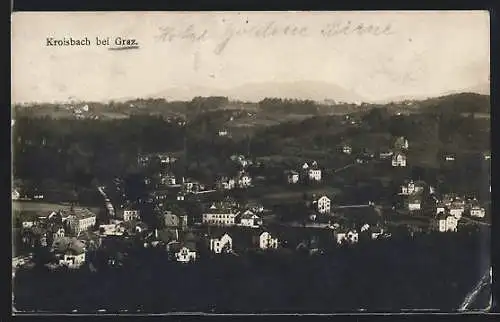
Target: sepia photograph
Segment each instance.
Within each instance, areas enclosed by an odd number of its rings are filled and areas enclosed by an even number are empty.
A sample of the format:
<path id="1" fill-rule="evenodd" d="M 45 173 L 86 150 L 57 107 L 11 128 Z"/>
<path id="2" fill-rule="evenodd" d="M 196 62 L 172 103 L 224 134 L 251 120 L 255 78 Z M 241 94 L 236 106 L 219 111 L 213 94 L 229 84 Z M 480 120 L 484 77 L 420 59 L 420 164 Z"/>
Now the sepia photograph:
<path id="1" fill-rule="evenodd" d="M 276 314 L 461 313 L 497 311 L 492 295 L 491 226 L 490 21 L 489 11 L 465 11 L 99 12 L 16 12 L 11 15 L 12 283 L 12 314 L 126 315 L 177 314 Z"/>

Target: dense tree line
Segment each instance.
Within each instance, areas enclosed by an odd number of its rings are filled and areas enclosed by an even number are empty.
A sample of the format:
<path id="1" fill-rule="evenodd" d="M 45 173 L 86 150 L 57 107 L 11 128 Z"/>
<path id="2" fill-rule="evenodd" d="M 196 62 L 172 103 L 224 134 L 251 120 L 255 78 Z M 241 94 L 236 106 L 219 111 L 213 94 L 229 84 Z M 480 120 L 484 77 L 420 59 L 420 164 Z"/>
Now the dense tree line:
<path id="1" fill-rule="evenodd" d="M 332 249 L 322 256 L 311 256 L 294 251 L 240 256 L 209 258 L 205 257 L 193 265 L 181 265 L 169 262 L 164 251 L 155 249 L 129 250 L 129 258 L 122 268 L 108 268 L 104 259 L 101 265 L 94 261 L 97 272 L 92 273 L 87 267 L 77 271 L 49 272 L 43 269 L 20 270 L 15 278 L 16 304 L 18 310 L 37 309 L 44 310 L 94 312 L 101 307 L 111 311 L 140 309 L 144 312 L 197 311 L 224 313 L 239 312 L 318 312 L 325 313 L 357 310 L 362 307 L 368 311 L 398 311 L 402 309 L 439 309 L 445 311 L 455 311 L 461 302 L 489 266 L 489 249 L 484 247 L 487 236 L 482 232 L 469 232 L 423 235 L 413 239 L 403 236 L 383 241 L 362 243 L 354 247 Z"/>
<path id="2" fill-rule="evenodd" d="M 276 113 L 282 113 L 305 114 L 313 114 L 313 115 L 318 113 L 318 107 L 317 103 L 311 100 L 286 99 L 276 98 L 265 98 L 259 102 L 259 107 L 264 110 L 269 111 Z"/>

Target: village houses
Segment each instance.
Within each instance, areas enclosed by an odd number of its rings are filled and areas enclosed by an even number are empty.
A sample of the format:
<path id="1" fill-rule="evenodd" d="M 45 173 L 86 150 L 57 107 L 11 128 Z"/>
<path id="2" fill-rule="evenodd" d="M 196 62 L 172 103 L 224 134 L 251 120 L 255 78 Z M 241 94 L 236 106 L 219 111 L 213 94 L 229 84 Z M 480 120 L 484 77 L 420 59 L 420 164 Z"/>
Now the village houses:
<path id="1" fill-rule="evenodd" d="M 202 184 L 194 180 L 182 177 L 182 190 L 188 193 L 195 193 L 201 191 L 202 191 L 206 188 Z"/>
<path id="2" fill-rule="evenodd" d="M 470 216 L 480 218 L 484 218 L 485 216 L 485 209 L 477 205 L 475 205 L 470 208 Z"/>
<path id="3" fill-rule="evenodd" d="M 177 185 L 176 184 L 176 179 L 175 175 L 169 172 L 165 173 L 160 173 L 160 181 L 162 185 L 173 186 Z"/>
<path id="4" fill-rule="evenodd" d="M 85 245 L 80 241 L 75 238 L 61 238 L 54 241 L 54 244 L 52 246 L 52 250 L 59 261 L 59 265 L 74 269 L 81 267 L 86 261 L 85 252 L 86 252 Z"/>
<path id="5" fill-rule="evenodd" d="M 357 243 L 360 235 L 354 230 L 343 230 L 343 229 L 334 233 L 337 244 L 352 243 L 350 244 Z"/>
<path id="6" fill-rule="evenodd" d="M 315 205 L 316 209 L 319 213 L 324 214 L 330 213 L 331 209 L 331 200 L 325 195 L 313 201 L 313 205 Z"/>
<path id="7" fill-rule="evenodd" d="M 445 195 L 442 202 L 447 209 L 448 209 L 450 214 L 458 219 L 460 219 L 463 214 L 465 211 L 465 201 L 461 198 L 455 195 L 451 194 L 449 195 Z"/>
<path id="8" fill-rule="evenodd" d="M 18 189 L 12 189 L 12 200 L 19 200 L 21 197 L 21 195 Z"/>
<path id="9" fill-rule="evenodd" d="M 247 159 L 245 156 L 241 155 L 232 155 L 230 158 L 232 161 L 238 163 L 242 168 L 246 168 L 248 166 L 252 164 L 252 161 Z"/>
<path id="10" fill-rule="evenodd" d="M 248 210 L 245 211 L 237 215 L 237 219 L 239 222 L 239 226 L 241 226 L 253 228 L 257 228 L 261 226 L 262 224 L 262 219 L 258 216 L 252 211 L 248 209 Z"/>
<path id="11" fill-rule="evenodd" d="M 264 250 L 269 249 L 274 249 L 278 248 L 279 243 L 278 238 L 272 236 L 269 232 L 265 231 L 260 234 L 259 239 L 259 247 Z"/>
<path id="12" fill-rule="evenodd" d="M 393 156 L 394 152 L 392 151 L 380 151 L 379 154 L 379 159 L 383 160 L 386 159 L 391 158 L 389 157 Z"/>
<path id="13" fill-rule="evenodd" d="M 163 213 L 164 223 L 165 227 L 171 229 L 179 229 L 183 230 L 187 229 L 188 225 L 188 216 L 184 214 L 176 214 L 169 210 L 168 210 Z"/>
<path id="14" fill-rule="evenodd" d="M 348 145 L 344 145 L 342 148 L 342 152 L 345 154 L 350 155 L 352 152 L 352 147 Z"/>
<path id="15" fill-rule="evenodd" d="M 310 168 L 309 166 L 307 173 L 308 173 L 308 177 L 310 181 L 314 181 L 318 182 L 321 181 L 322 176 L 322 172 L 320 168 L 318 166 L 316 162 L 317 161 L 314 161 L 311 166 Z"/>
<path id="16" fill-rule="evenodd" d="M 217 185 L 221 188 L 225 190 L 231 190 L 235 188 L 236 186 L 236 182 L 234 178 L 226 177 L 228 176 L 223 176 L 218 180 Z"/>
<path id="17" fill-rule="evenodd" d="M 449 161 L 455 161 L 455 156 L 451 155 L 445 155 L 445 161 L 451 162 Z"/>
<path id="18" fill-rule="evenodd" d="M 231 208 L 213 204 L 212 204 L 206 212 L 202 214 L 202 223 L 207 225 L 222 226 L 231 226 L 235 225 L 235 221 L 236 215 L 235 211 Z"/>
<path id="19" fill-rule="evenodd" d="M 395 142 L 394 147 L 397 150 L 406 150 L 409 148 L 409 144 L 407 139 L 404 137 L 398 137 Z"/>
<path id="20" fill-rule="evenodd" d="M 88 209 L 84 208 L 75 208 L 69 213 L 68 220 L 71 231 L 76 235 L 80 234 L 80 233 L 93 227 L 96 223 L 96 216 L 93 212 Z"/>
<path id="21" fill-rule="evenodd" d="M 290 184 L 295 184 L 299 182 L 299 173 L 297 171 L 291 170 L 290 171 L 286 171 L 287 181 Z"/>
<path id="22" fill-rule="evenodd" d="M 188 242 L 180 244 L 180 248 L 175 252 L 175 259 L 179 262 L 183 263 L 187 263 L 196 261 L 197 257 L 196 245 L 192 242 Z"/>
<path id="23" fill-rule="evenodd" d="M 122 236 L 126 230 L 124 226 L 122 224 L 116 223 L 111 223 L 109 224 L 105 224 L 99 225 L 99 232 L 101 235 L 108 236 Z"/>
<path id="24" fill-rule="evenodd" d="M 252 179 L 249 174 L 243 171 L 242 171 L 238 174 L 237 179 L 239 188 L 247 188 L 251 186 L 252 180 Z"/>
<path id="25" fill-rule="evenodd" d="M 410 181 L 405 181 L 403 185 L 401 187 L 401 194 L 407 196 L 415 194 L 421 193 L 424 191 L 425 187 L 425 183 L 422 181 L 418 181 L 414 182 L 413 180 L 408 180 Z"/>
<path id="26" fill-rule="evenodd" d="M 407 209 L 410 211 L 416 211 L 421 210 L 422 207 L 421 206 L 422 201 L 419 195 L 410 195 L 406 200 Z"/>
<path id="27" fill-rule="evenodd" d="M 484 208 L 480 206 L 479 201 L 475 198 L 471 199 L 473 200 L 468 200 L 466 207 L 470 216 L 473 217 L 480 218 L 484 218 L 485 216 L 485 210 Z"/>
<path id="28" fill-rule="evenodd" d="M 213 236 L 210 240 L 210 250 L 217 254 L 225 253 L 229 253 L 232 252 L 232 242 L 233 242 L 231 237 L 228 233 L 224 233 L 217 236 Z"/>
<path id="29" fill-rule="evenodd" d="M 407 163 L 407 160 L 406 155 L 400 152 L 396 153 L 392 156 L 392 158 L 391 163 L 393 167 L 406 167 Z"/>
<path id="30" fill-rule="evenodd" d="M 436 224 L 437 222 L 437 227 L 439 232 L 444 232 L 453 231 L 453 232 L 457 231 L 458 221 L 458 219 L 454 216 L 448 213 L 440 213 L 437 217 Z"/>
<path id="31" fill-rule="evenodd" d="M 134 220 L 138 220 L 140 219 L 140 215 L 139 210 L 134 208 L 130 206 L 126 206 L 122 211 L 117 212 L 119 218 L 126 222 Z"/>

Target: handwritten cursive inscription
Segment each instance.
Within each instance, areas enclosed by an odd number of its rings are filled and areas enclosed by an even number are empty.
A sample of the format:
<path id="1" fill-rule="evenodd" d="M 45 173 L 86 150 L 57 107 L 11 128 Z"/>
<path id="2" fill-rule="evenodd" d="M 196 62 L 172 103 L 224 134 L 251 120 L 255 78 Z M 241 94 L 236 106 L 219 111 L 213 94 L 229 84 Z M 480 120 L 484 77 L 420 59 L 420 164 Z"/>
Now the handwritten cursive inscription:
<path id="1" fill-rule="evenodd" d="M 208 33 L 207 29 L 198 30 L 195 25 L 191 24 L 185 28 L 180 29 L 180 28 L 171 27 L 167 26 L 160 27 L 160 33 L 156 37 L 157 40 L 162 41 L 166 41 L 170 42 L 179 39 L 184 40 L 188 40 L 194 42 L 199 42 L 205 39 Z"/>
<path id="2" fill-rule="evenodd" d="M 348 20 L 346 23 L 335 22 L 327 25 L 323 28 L 322 28 L 320 32 L 322 36 L 327 38 L 340 35 L 364 35 L 381 36 L 379 35 L 387 36 L 393 34 L 392 25 L 388 24 L 384 26 L 369 24 L 359 23 L 355 24 Z"/>
<path id="3" fill-rule="evenodd" d="M 237 36 L 247 36 L 255 38 L 266 38 L 278 36 L 308 36 L 308 27 L 301 27 L 294 25 L 289 25 L 279 26 L 273 21 L 264 25 L 260 25 L 248 27 L 238 28 L 234 28 L 234 26 L 230 25 L 225 29 L 225 33 L 222 41 L 217 44 L 214 52 L 217 54 L 221 54 L 227 46 L 232 39 Z"/>
<path id="4" fill-rule="evenodd" d="M 227 24 L 223 29 L 222 34 L 212 35 L 214 39 L 222 39 L 216 45 L 214 49 L 215 54 L 220 55 L 227 47 L 230 42 L 237 37 L 247 37 L 265 39 L 265 38 L 285 36 L 288 37 L 307 37 L 316 34 L 318 34 L 324 38 L 330 38 L 336 36 L 361 36 L 365 35 L 376 36 L 388 36 L 393 34 L 392 24 L 380 25 L 346 22 L 333 22 L 314 30 L 311 27 L 292 24 L 279 24 L 274 21 L 264 24 L 240 27 L 236 27 L 232 24 Z M 158 41 L 169 42 L 180 40 L 195 42 L 201 42 L 206 40 L 209 35 L 209 29 L 200 28 L 193 24 L 186 27 L 178 27 L 164 26 L 159 28 L 159 34 L 155 37 Z"/>

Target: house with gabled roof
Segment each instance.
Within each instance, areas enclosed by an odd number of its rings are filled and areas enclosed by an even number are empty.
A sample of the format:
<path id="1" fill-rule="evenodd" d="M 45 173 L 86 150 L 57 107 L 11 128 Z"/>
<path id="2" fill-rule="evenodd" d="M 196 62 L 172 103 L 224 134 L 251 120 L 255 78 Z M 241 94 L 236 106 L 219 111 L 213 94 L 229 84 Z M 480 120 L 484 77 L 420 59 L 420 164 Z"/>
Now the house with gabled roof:
<path id="1" fill-rule="evenodd" d="M 396 152 L 398 153 L 393 154 L 392 158 L 391 163 L 393 167 L 406 167 L 407 163 L 407 159 L 406 155 L 400 152 Z"/>
<path id="2" fill-rule="evenodd" d="M 187 233 L 177 242 L 171 243 L 169 246 L 169 252 L 173 254 L 176 261 L 183 263 L 189 263 L 193 262 L 197 260 L 197 243 L 196 236 L 191 233 Z"/>
<path id="3" fill-rule="evenodd" d="M 314 181 L 318 182 L 321 181 L 322 176 L 322 172 L 318 165 L 316 161 L 314 161 L 308 169 L 307 171 L 308 177 L 310 181 Z"/>
<path id="4" fill-rule="evenodd" d="M 291 170 L 287 170 L 289 171 L 285 171 L 285 174 L 287 178 L 287 182 L 290 184 L 295 184 L 299 182 L 299 174 L 297 171 Z"/>
<path id="5" fill-rule="evenodd" d="M 232 253 L 233 241 L 231 237 L 228 233 L 224 232 L 225 233 L 218 233 L 212 234 L 212 235 L 209 241 L 209 247 L 211 251 L 217 254 L 226 253 Z"/>
<path id="6" fill-rule="evenodd" d="M 259 248 L 265 250 L 270 249 L 274 249 L 278 248 L 279 244 L 279 242 L 278 238 L 267 231 L 262 231 L 258 237 L 258 242 Z"/>
<path id="7" fill-rule="evenodd" d="M 225 207 L 222 205 L 216 205 L 214 202 L 202 215 L 202 223 L 204 224 L 218 226 L 232 226 L 236 224 L 235 219 L 237 214 L 233 208 Z"/>
<path id="8" fill-rule="evenodd" d="M 260 227 L 262 224 L 262 219 L 252 211 L 247 209 L 247 210 L 238 213 L 236 219 L 238 223 L 239 226 L 243 226 L 247 227 L 256 228 Z"/>
<path id="9" fill-rule="evenodd" d="M 330 213 L 331 209 L 331 199 L 329 198 L 325 195 L 324 195 L 314 200 L 313 203 L 314 206 L 319 213 L 324 214 Z"/>
<path id="10" fill-rule="evenodd" d="M 396 150 L 406 150 L 409 148 L 409 144 L 407 139 L 405 137 L 401 136 L 396 139 L 395 142 L 394 146 Z"/>
<path id="11" fill-rule="evenodd" d="M 426 185 L 424 181 L 419 180 L 415 181 L 411 180 L 405 180 L 405 181 L 401 186 L 401 190 L 400 194 L 405 195 L 407 196 L 416 194 L 421 193 L 425 190 Z"/>
<path id="12" fill-rule="evenodd" d="M 457 231 L 458 221 L 458 219 L 454 216 L 449 213 L 443 213 L 445 212 L 438 214 L 435 221 L 434 219 L 434 225 L 440 233 L 441 232 L 446 232 L 450 231 L 455 232 Z"/>

